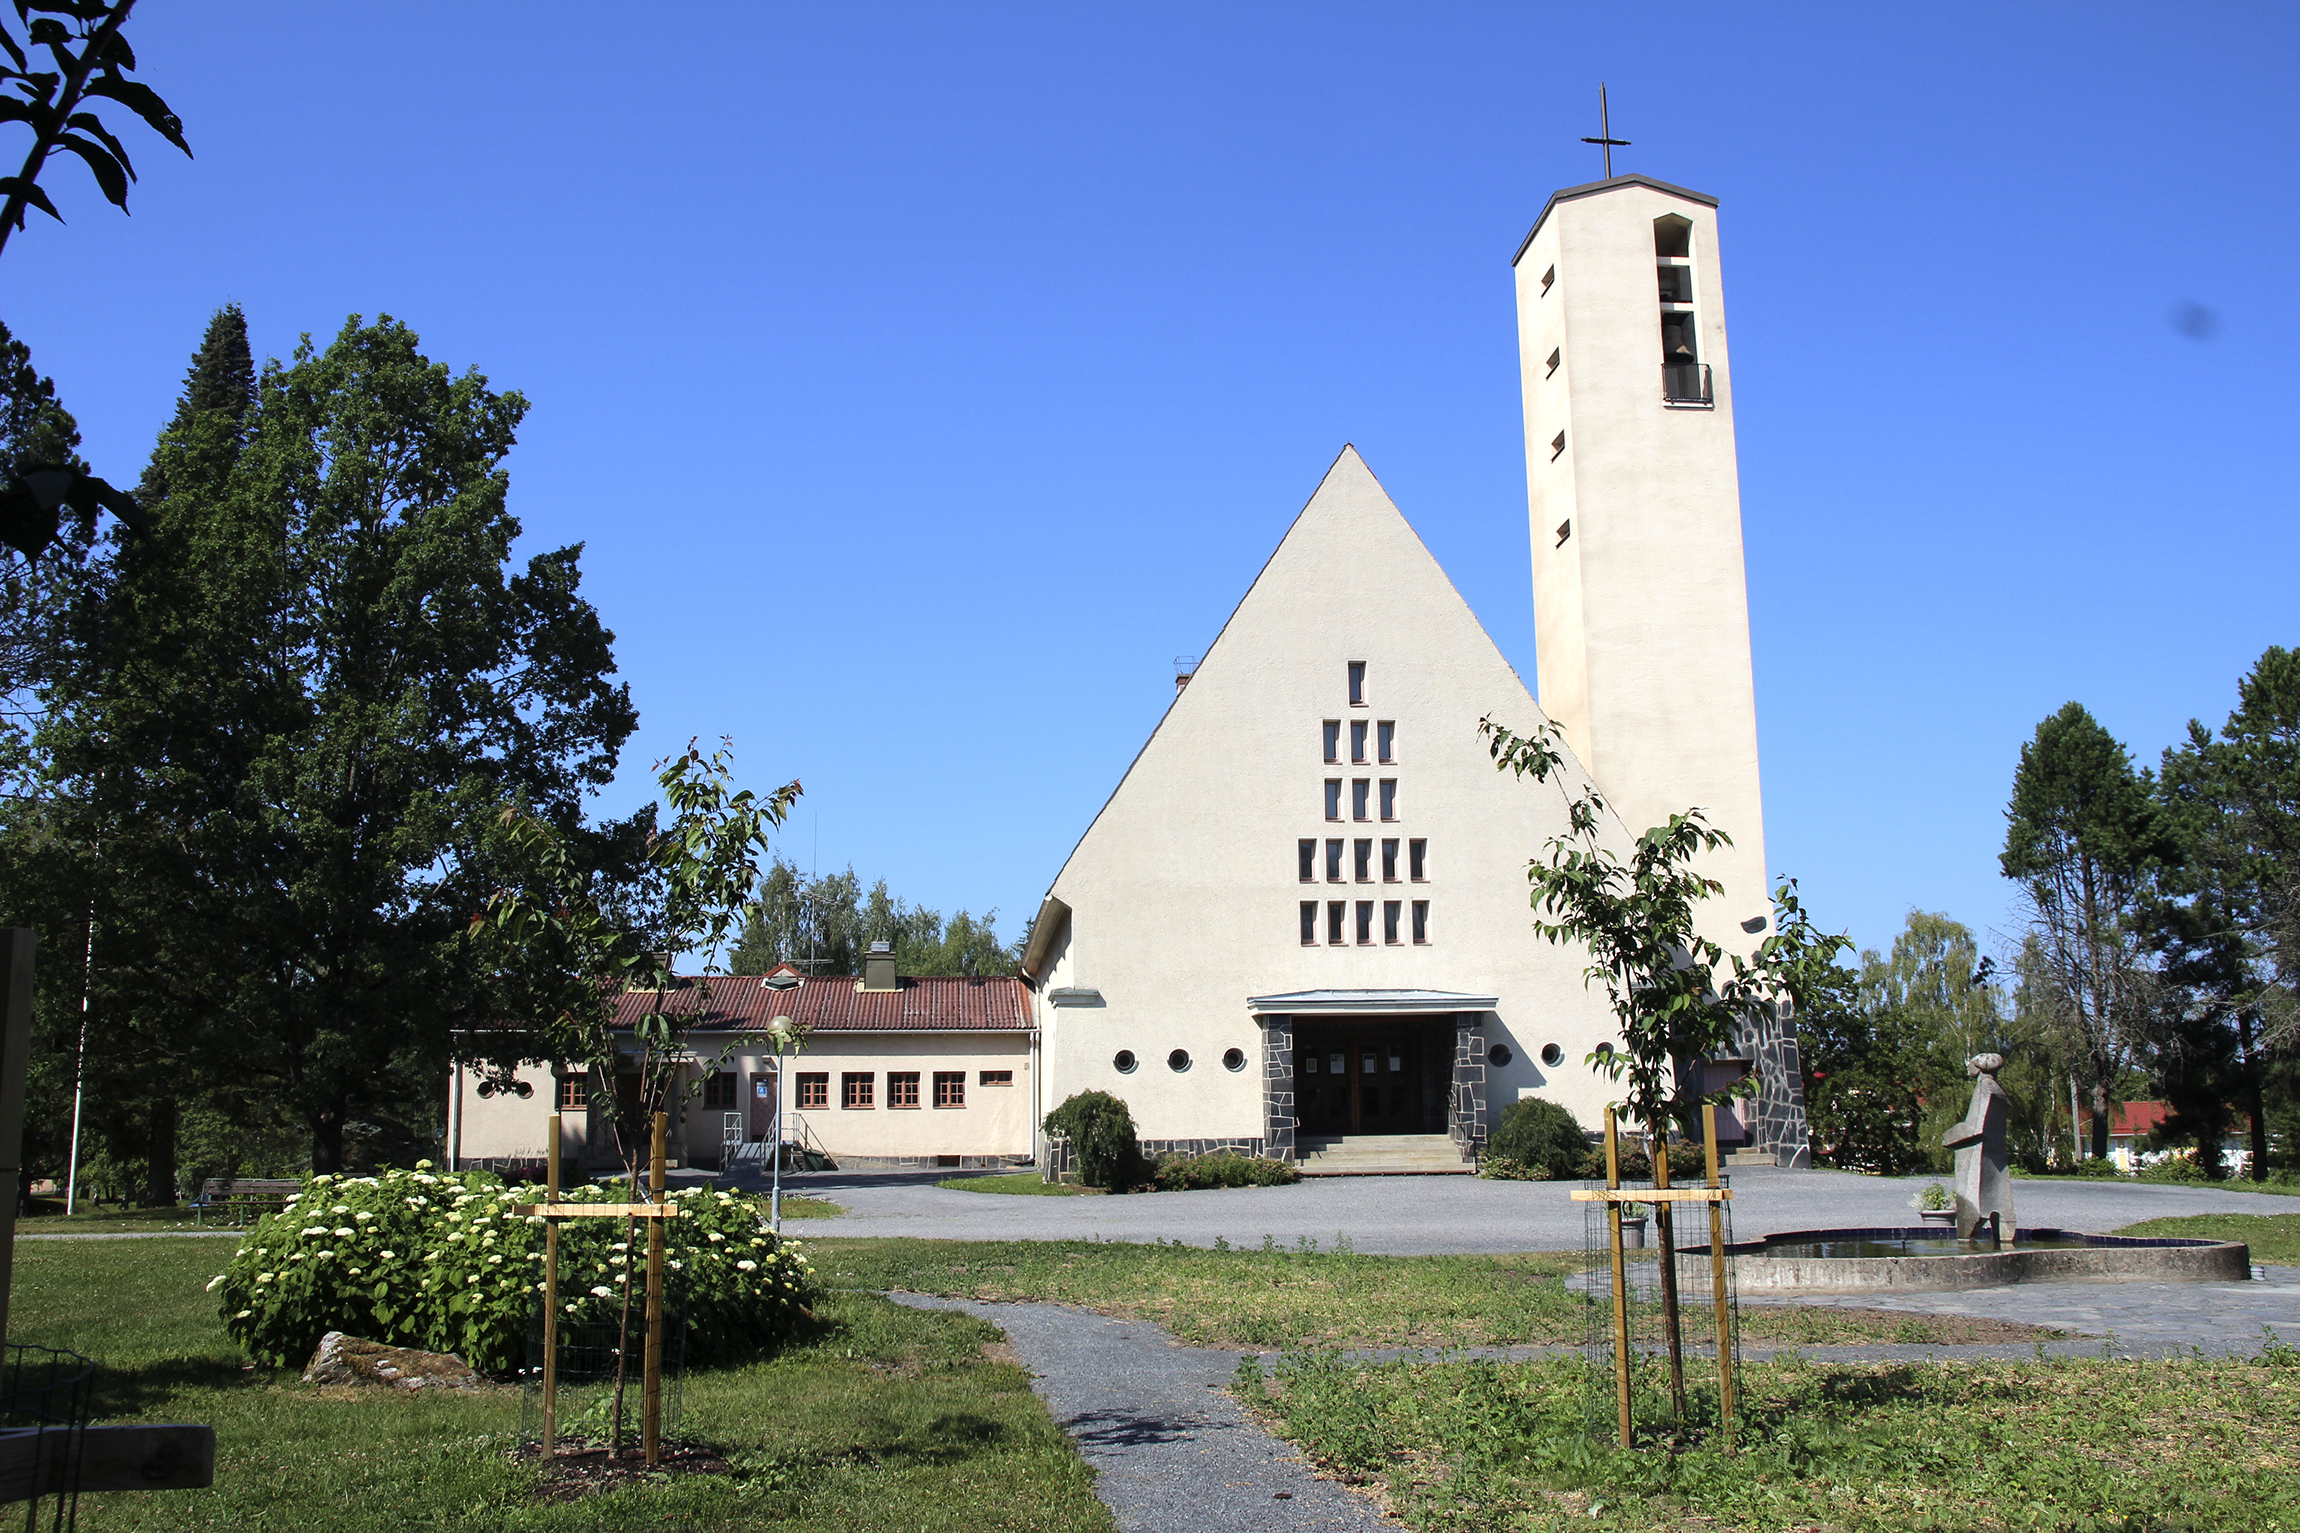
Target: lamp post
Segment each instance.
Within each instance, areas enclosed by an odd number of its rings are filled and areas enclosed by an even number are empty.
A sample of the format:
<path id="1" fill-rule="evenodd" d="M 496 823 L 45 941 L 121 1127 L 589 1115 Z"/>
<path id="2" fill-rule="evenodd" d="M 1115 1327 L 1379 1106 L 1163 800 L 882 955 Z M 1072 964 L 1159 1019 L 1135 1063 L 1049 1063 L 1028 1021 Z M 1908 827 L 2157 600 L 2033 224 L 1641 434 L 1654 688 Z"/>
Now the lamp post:
<path id="1" fill-rule="evenodd" d="M 770 1023 L 768 1031 L 775 1044 L 776 1059 L 774 1133 L 771 1204 L 771 1228 L 779 1239 L 781 1220 L 781 1164 L 784 1141 L 784 1117 L 786 1106 L 784 1059 L 795 1040 L 796 1029 L 788 1016 L 777 1015 Z"/>

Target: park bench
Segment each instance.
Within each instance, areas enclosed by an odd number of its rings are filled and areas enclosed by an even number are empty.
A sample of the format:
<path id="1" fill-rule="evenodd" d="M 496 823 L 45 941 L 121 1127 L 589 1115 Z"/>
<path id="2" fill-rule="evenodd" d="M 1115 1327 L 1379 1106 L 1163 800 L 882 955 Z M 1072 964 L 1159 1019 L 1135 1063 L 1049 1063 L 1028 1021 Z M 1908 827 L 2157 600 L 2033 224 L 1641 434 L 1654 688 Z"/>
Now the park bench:
<path id="1" fill-rule="evenodd" d="M 196 1223 L 204 1223 L 205 1212 L 219 1209 L 244 1214 L 255 1210 L 268 1211 L 285 1206 L 288 1199 L 302 1190 L 302 1181 L 296 1178 L 211 1178 L 204 1181 L 199 1195 L 192 1203 Z"/>

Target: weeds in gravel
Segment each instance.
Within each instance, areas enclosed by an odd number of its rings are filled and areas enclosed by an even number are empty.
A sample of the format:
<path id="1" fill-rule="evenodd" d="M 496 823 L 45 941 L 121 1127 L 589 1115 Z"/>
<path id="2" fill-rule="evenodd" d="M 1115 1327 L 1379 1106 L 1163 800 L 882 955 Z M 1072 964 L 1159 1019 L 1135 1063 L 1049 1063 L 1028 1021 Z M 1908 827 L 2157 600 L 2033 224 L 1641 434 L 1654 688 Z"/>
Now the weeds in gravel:
<path id="1" fill-rule="evenodd" d="M 1433 1533 L 1603 1526 L 1637 1531 L 1727 1527 L 1758 1533 L 1825 1527 L 1845 1533 L 1923 1528 L 1955 1533 L 2074 1528 L 2178 1533 L 2300 1529 L 2300 1352 L 2273 1344 L 2257 1358 L 2143 1362 L 2064 1359 L 1985 1363 L 1818 1365 L 1792 1359 L 1747 1365 L 1742 1375 L 1749 1414 L 1732 1455 L 1713 1440 L 1621 1451 L 1584 1435 L 1587 1378 L 1580 1361 L 1349 1364 L 1329 1354 L 1292 1354 L 1267 1373 L 1248 1362 L 1233 1385 L 1241 1400 L 1331 1471 L 1372 1491 L 1413 1528 Z"/>

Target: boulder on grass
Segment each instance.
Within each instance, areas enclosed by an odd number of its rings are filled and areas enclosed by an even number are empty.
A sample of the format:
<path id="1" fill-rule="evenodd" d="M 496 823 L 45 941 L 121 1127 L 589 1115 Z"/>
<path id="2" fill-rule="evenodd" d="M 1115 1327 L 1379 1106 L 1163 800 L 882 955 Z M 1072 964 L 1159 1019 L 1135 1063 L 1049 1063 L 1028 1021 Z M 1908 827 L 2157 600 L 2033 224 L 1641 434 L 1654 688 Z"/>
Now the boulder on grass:
<path id="1" fill-rule="evenodd" d="M 412 1390 L 435 1389 L 471 1390 L 482 1387 L 484 1381 L 457 1356 L 391 1346 L 332 1331 L 323 1336 L 303 1376 L 304 1382 L 321 1385 L 382 1385 Z"/>

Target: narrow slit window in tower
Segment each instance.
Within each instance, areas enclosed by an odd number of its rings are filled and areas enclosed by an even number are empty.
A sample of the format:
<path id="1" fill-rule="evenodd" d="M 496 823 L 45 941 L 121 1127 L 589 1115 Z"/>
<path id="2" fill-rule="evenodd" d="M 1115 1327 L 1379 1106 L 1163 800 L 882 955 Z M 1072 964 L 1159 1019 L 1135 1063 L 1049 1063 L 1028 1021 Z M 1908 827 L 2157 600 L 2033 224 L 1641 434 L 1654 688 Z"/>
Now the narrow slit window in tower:
<path id="1" fill-rule="evenodd" d="M 1384 840 L 1382 844 L 1382 878 L 1385 883 L 1399 882 L 1398 863 L 1399 841 L 1393 838 Z"/>
<path id="2" fill-rule="evenodd" d="M 1373 945 L 1373 917 L 1374 901 L 1356 901 L 1356 940 L 1359 945 Z"/>
<path id="3" fill-rule="evenodd" d="M 1352 764 L 1365 764 L 1367 760 L 1366 752 L 1368 731 L 1367 721 L 1361 720 L 1352 720 L 1350 728 L 1351 758 Z"/>
<path id="4" fill-rule="evenodd" d="M 1354 865 L 1355 881 L 1360 883 L 1371 882 L 1372 841 L 1368 839 L 1358 839 L 1354 845 Z"/>
<path id="5" fill-rule="evenodd" d="M 1412 901 L 1412 941 L 1418 945 L 1428 944 L 1428 925 L 1429 901 Z"/>
<path id="6" fill-rule="evenodd" d="M 1316 872 L 1316 841 L 1311 839 L 1303 839 L 1298 842 L 1298 877 L 1300 882 L 1311 882 L 1315 880 Z"/>
<path id="7" fill-rule="evenodd" d="M 1330 901 L 1327 907 L 1327 945 L 1344 945 L 1346 941 L 1345 928 L 1347 905 L 1342 901 Z"/>
<path id="8" fill-rule="evenodd" d="M 1327 720 L 1322 725 L 1322 742 L 1323 760 L 1330 764 L 1339 762 L 1339 741 L 1340 725 L 1338 720 Z"/>
<path id="9" fill-rule="evenodd" d="M 1395 759 L 1395 721 L 1380 721 L 1377 725 L 1377 756 L 1380 763 L 1391 764 Z"/>
<path id="10" fill-rule="evenodd" d="M 1342 882 L 1343 841 L 1339 839 L 1329 839 L 1326 843 L 1326 877 L 1328 882 Z"/>
<path id="11" fill-rule="evenodd" d="M 1325 817 L 1328 821 L 1339 821 L 1341 817 L 1341 781 L 1337 779 L 1328 779 L 1324 785 Z"/>
<path id="12" fill-rule="evenodd" d="M 1302 945 L 1317 945 L 1318 902 L 1314 901 L 1300 902 L 1299 910 L 1300 932 L 1300 941 Z"/>
<path id="13" fill-rule="evenodd" d="M 1366 667 L 1365 662 L 1349 662 L 1347 668 L 1348 690 L 1348 701 L 1353 706 L 1361 706 L 1365 704 L 1364 687 Z"/>
<path id="14" fill-rule="evenodd" d="M 1427 844 L 1426 839 L 1414 839 L 1409 842 L 1409 876 L 1411 881 L 1421 882 L 1426 880 Z"/>

